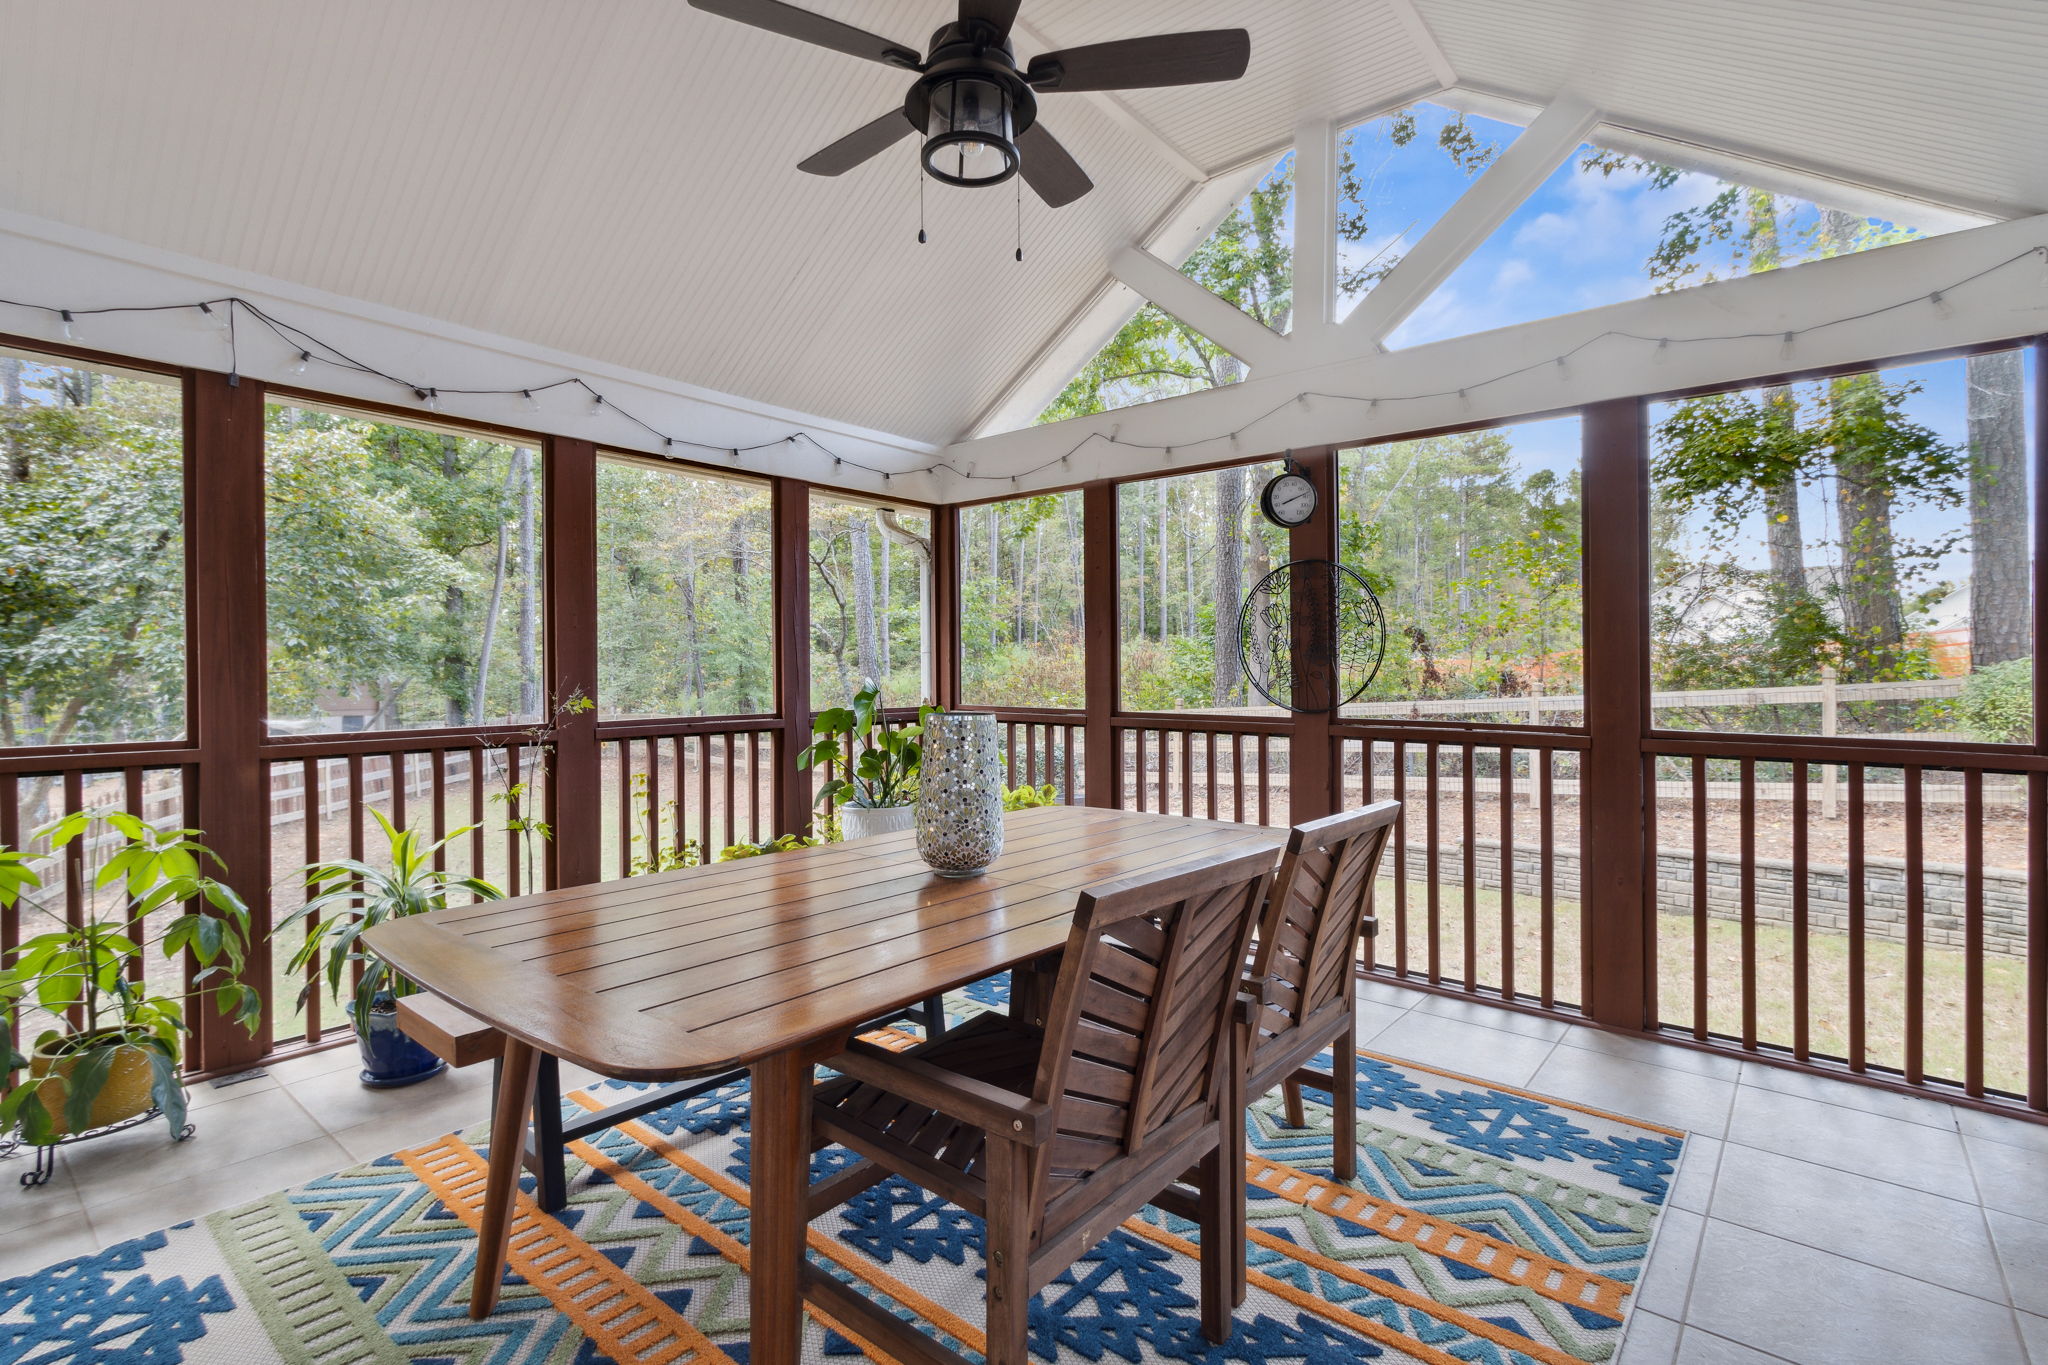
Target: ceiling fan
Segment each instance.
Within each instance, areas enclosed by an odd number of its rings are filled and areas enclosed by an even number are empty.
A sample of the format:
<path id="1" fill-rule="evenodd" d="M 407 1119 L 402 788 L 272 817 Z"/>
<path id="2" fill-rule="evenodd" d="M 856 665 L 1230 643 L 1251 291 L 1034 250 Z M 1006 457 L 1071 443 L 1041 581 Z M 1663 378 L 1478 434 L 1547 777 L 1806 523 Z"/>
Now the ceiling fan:
<path id="1" fill-rule="evenodd" d="M 945 183 L 970 187 L 1000 184 L 1018 173 L 1049 206 L 1060 207 L 1086 194 L 1094 184 L 1064 147 L 1037 119 L 1037 94 L 1156 87 L 1234 80 L 1242 76 L 1249 60 L 1249 34 L 1243 29 L 1206 30 L 1113 41 L 1041 53 L 1019 70 L 1009 36 L 1020 0 L 959 0 L 959 18 L 935 31 L 927 54 L 778 0 L 689 0 L 698 9 L 807 42 L 918 74 L 903 103 L 799 163 L 799 170 L 835 177 L 869 160 L 914 131 L 925 136 L 921 157 L 927 173 Z"/>

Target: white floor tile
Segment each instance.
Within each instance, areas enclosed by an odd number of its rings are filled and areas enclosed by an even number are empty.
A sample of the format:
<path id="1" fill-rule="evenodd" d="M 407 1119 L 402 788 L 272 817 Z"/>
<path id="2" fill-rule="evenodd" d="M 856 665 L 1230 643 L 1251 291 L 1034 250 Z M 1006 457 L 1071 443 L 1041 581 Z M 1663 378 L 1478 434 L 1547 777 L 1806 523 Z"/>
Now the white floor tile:
<path id="1" fill-rule="evenodd" d="M 1371 1051 L 1472 1077 L 1518 1087 L 1527 1086 L 1537 1069 L 1557 1045 L 1551 1042 L 1412 1010 L 1373 1039 Z"/>
<path id="2" fill-rule="evenodd" d="M 1722 1136 L 1736 1091 L 1735 1082 L 1658 1066 L 1631 1059 L 1562 1046 L 1545 1061 L 1529 1084 L 1537 1091 L 1622 1115 L 1713 1137 Z"/>
<path id="3" fill-rule="evenodd" d="M 1727 1135 L 1730 1141 L 1869 1176 L 1955 1199 L 1974 1201 L 1977 1196 L 1959 1133 L 1748 1085 L 1739 1087 Z"/>

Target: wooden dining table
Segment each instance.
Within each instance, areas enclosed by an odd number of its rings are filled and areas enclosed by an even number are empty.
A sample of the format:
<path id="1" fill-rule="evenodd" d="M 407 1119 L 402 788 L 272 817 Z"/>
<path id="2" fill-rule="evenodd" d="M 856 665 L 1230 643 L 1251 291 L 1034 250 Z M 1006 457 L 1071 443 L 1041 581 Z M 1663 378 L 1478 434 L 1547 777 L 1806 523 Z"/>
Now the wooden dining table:
<path id="1" fill-rule="evenodd" d="M 914 1003 L 1060 950 L 1081 889 L 1213 855 L 1283 847 L 1284 830 L 1095 808 L 1053 807 L 1005 815 L 1005 851 L 984 874 L 953 880 L 930 871 L 904 833 L 482 903 L 386 922 L 365 935 L 366 945 L 410 979 L 500 1030 L 506 1039 L 494 1114 L 470 1313 L 480 1319 L 495 1307 L 516 1207 L 527 1117 L 542 1056 L 552 1056 L 621 1080 L 669 1082 L 747 1068 L 751 1078 L 750 1358 L 755 1365 L 795 1365 L 802 1340 L 801 1276 L 807 1221 L 813 1067 L 841 1051 L 854 1031 Z"/>

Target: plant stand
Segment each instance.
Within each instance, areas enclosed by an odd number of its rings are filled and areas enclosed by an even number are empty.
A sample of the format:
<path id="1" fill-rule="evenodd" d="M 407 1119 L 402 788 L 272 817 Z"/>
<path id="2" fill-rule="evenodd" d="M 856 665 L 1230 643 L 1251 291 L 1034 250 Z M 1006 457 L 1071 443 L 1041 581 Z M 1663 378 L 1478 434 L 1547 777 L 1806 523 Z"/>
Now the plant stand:
<path id="1" fill-rule="evenodd" d="M 103 1137 L 139 1126 L 162 1117 L 161 1110 L 153 1105 L 141 1113 L 108 1125 L 61 1137 L 54 1143 L 33 1145 L 35 1159 L 33 1168 L 20 1174 L 19 1182 L 25 1189 L 46 1185 L 54 1174 L 57 1148 Z M 17 1134 L 0 1137 L 0 1159 L 13 1156 L 24 1144 Z M 190 1138 L 196 1130 L 192 1123 L 188 1122 L 171 1136 L 173 1142 L 182 1142 Z"/>

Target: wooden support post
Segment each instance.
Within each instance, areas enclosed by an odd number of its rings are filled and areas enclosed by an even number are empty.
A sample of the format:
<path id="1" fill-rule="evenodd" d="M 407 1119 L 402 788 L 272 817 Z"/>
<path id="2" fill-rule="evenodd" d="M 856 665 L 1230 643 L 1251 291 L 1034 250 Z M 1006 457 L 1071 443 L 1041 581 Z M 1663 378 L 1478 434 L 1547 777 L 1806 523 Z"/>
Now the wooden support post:
<path id="1" fill-rule="evenodd" d="M 810 772 L 797 769 L 796 756 L 809 743 L 811 714 L 809 575 L 810 484 L 796 480 L 776 479 L 772 494 L 776 684 L 776 709 L 780 726 L 773 798 L 775 834 L 804 833 L 811 822 L 813 785 Z"/>
<path id="2" fill-rule="evenodd" d="M 187 386 L 187 569 L 189 593 L 191 729 L 200 753 L 196 807 L 186 817 L 226 866 L 224 877 L 249 903 L 252 921 L 246 981 L 271 982 L 269 774 L 261 751 L 267 708 L 264 397 L 261 385 L 212 372 L 191 372 Z M 196 1033 L 187 1066 L 209 1072 L 255 1065 L 271 1046 L 269 1023 L 254 1039 L 207 1006 L 192 1009 Z"/>
<path id="3" fill-rule="evenodd" d="M 1648 476 L 1644 406 L 1637 398 L 1591 404 L 1583 413 L 1585 703 L 1589 745 L 1582 758 L 1580 812 L 1583 927 L 1583 1003 L 1588 1016 L 1601 1023 L 1636 1029 L 1651 1025 L 1648 1004 L 1653 942 L 1643 888 L 1650 798 L 1642 747 L 1649 723 L 1648 536 Z"/>
<path id="4" fill-rule="evenodd" d="M 1083 604 L 1085 699 L 1086 713 L 1084 747 L 1085 803 L 1092 807 L 1117 808 L 1121 804 L 1122 758 L 1110 719 L 1119 706 L 1119 626 L 1117 489 L 1107 481 L 1087 484 L 1083 490 L 1083 531 L 1084 553 Z"/>
<path id="5" fill-rule="evenodd" d="M 1340 776 L 1332 733 L 1333 713 L 1311 712 L 1294 715 L 1289 747 L 1289 824 L 1298 824 L 1334 813 L 1341 805 Z M 1334 447 L 1294 453 L 1295 462 L 1317 488 L 1318 508 L 1309 522 L 1290 533 L 1290 557 L 1295 560 L 1313 559 L 1335 562 L 1339 557 L 1337 463 Z M 1339 687 L 1333 671 L 1315 690 L 1327 693 Z"/>
<path id="6" fill-rule="evenodd" d="M 591 441 L 552 437 L 547 444 L 544 471 L 546 547 L 544 570 L 547 647 L 548 707 L 560 708 L 578 694 L 597 703 L 596 452 Z M 559 716 L 555 734 L 548 794 L 549 817 L 555 833 L 548 846 L 556 886 L 591 884 L 602 880 L 601 755 L 596 734 L 595 704 L 578 712 Z"/>
<path id="7" fill-rule="evenodd" d="M 951 505 L 934 508 L 930 520 L 932 602 L 929 617 L 934 637 L 931 644 L 936 660 L 936 692 L 932 700 L 942 708 L 953 709 L 962 705 L 961 565 L 959 547 L 960 508 Z"/>

